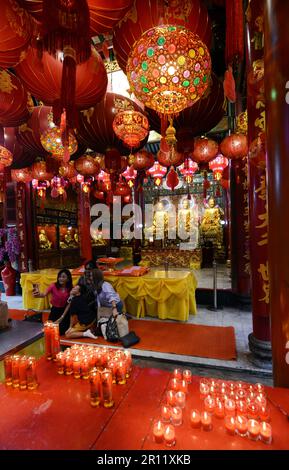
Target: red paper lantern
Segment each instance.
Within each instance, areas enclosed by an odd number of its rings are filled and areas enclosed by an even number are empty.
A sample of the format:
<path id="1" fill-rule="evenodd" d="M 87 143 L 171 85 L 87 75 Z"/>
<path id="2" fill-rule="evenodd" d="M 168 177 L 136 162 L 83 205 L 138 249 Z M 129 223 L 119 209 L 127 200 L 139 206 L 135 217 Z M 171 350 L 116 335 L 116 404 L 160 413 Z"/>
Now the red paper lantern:
<path id="1" fill-rule="evenodd" d="M 167 176 L 166 180 L 167 186 L 173 190 L 175 189 L 175 188 L 179 183 L 179 179 L 177 174 L 173 167 L 172 166 Z"/>
<path id="2" fill-rule="evenodd" d="M 34 163 L 31 168 L 32 178 L 41 181 L 50 180 L 53 176 L 52 174 L 47 172 L 46 163 L 45 161 L 40 161 Z"/>
<path id="3" fill-rule="evenodd" d="M 92 176 L 98 174 L 100 170 L 100 166 L 99 165 L 92 156 L 86 155 L 84 155 L 78 159 L 74 162 L 75 168 L 79 174 L 86 176 Z"/>
<path id="4" fill-rule="evenodd" d="M 20 169 L 12 169 L 11 172 L 11 177 L 12 181 L 18 182 L 22 182 L 26 183 L 32 181 L 33 177 L 32 179 L 31 169 L 29 168 L 22 168 Z"/>
<path id="5" fill-rule="evenodd" d="M 125 197 L 126 196 L 130 196 L 131 194 L 131 190 L 129 186 L 126 182 L 122 180 L 117 182 L 116 187 L 114 191 L 114 195 L 117 196 Z"/>
<path id="6" fill-rule="evenodd" d="M 161 186 L 160 185 L 162 182 L 163 177 L 165 176 L 167 172 L 167 168 L 163 166 L 159 165 L 161 164 L 157 162 L 155 162 L 153 166 L 149 169 L 147 171 L 148 174 L 154 178 L 154 181 L 157 186 Z"/>
<path id="7" fill-rule="evenodd" d="M 240 134 L 232 134 L 226 137 L 221 143 L 220 148 L 222 154 L 228 158 L 232 160 L 242 158 L 248 155 L 248 145 L 247 136 Z"/>
<path id="8" fill-rule="evenodd" d="M 251 144 L 249 150 L 249 158 L 252 163 L 257 167 L 264 170 L 266 169 L 266 135 L 263 131 Z"/>
<path id="9" fill-rule="evenodd" d="M 219 148 L 218 143 L 211 139 L 209 139 L 205 137 L 201 137 L 201 138 L 196 139 L 194 145 L 194 150 L 192 156 L 192 158 L 195 162 L 200 163 L 206 163 L 215 158 L 218 152 Z"/>
<path id="10" fill-rule="evenodd" d="M 191 183 L 192 181 L 193 174 L 198 170 L 198 164 L 195 162 L 190 158 L 186 158 L 184 163 L 178 168 L 180 172 L 184 178 L 187 183 Z"/>
<path id="11" fill-rule="evenodd" d="M 32 110 L 31 105 L 33 106 L 30 96 L 19 79 L 13 74 L 6 70 L 0 69 L 0 124 L 4 127 L 15 127 L 25 122 L 29 119 L 30 113 Z"/>
<path id="12" fill-rule="evenodd" d="M 0 171 L 3 171 L 4 168 L 7 167 L 11 165 L 13 160 L 13 156 L 11 152 L 7 149 L 1 145 L 0 146 Z"/>
<path id="13" fill-rule="evenodd" d="M 221 154 L 219 154 L 215 159 L 209 162 L 209 167 L 213 172 L 214 178 L 219 181 L 221 179 L 224 168 L 228 166 L 228 159 Z"/>
<path id="14" fill-rule="evenodd" d="M 147 137 L 149 130 L 149 125 L 147 117 L 138 111 L 130 110 L 118 112 L 114 119 L 113 124 L 113 129 L 118 138 L 122 140 L 127 147 L 131 148 L 138 147 L 141 141 Z"/>
<path id="15" fill-rule="evenodd" d="M 153 166 L 155 161 L 154 155 L 145 150 L 142 150 L 134 154 L 133 168 L 138 171 L 143 170 L 147 170 Z"/>
<path id="16" fill-rule="evenodd" d="M 157 158 L 159 162 L 162 166 L 169 167 L 173 165 L 173 166 L 177 166 L 181 164 L 184 160 L 184 154 L 181 153 L 176 151 L 175 147 L 171 147 L 169 151 L 167 152 L 160 150 L 157 155 Z"/>
<path id="17" fill-rule="evenodd" d="M 65 178 L 70 179 L 76 177 L 77 173 L 73 161 L 69 161 L 71 162 L 63 162 L 59 168 L 59 175 Z"/>

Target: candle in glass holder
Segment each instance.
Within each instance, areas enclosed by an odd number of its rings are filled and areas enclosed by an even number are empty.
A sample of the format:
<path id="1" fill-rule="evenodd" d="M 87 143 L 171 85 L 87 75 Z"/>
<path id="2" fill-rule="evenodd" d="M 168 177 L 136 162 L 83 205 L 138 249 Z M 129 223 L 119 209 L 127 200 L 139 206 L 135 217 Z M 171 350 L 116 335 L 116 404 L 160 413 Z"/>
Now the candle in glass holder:
<path id="1" fill-rule="evenodd" d="M 26 357 L 25 355 L 21 357 L 19 363 L 19 386 L 20 390 L 24 390 L 27 389 L 27 355 Z"/>
<path id="2" fill-rule="evenodd" d="M 258 440 L 260 431 L 260 427 L 259 422 L 253 419 L 249 419 L 248 422 L 248 437 L 253 440 Z"/>
<path id="3" fill-rule="evenodd" d="M 245 400 L 238 400 L 236 403 L 236 407 L 237 413 L 242 415 L 246 415 L 247 411 L 247 405 Z"/>
<path id="4" fill-rule="evenodd" d="M 210 414 L 206 411 L 205 411 L 201 413 L 201 419 L 202 429 L 205 431 L 210 431 L 212 428 L 212 418 Z"/>
<path id="5" fill-rule="evenodd" d="M 110 360 L 108 364 L 108 368 L 111 370 L 112 374 L 112 383 L 115 384 L 116 382 L 116 377 L 118 365 L 118 363 L 117 359 L 114 358 Z"/>
<path id="6" fill-rule="evenodd" d="M 179 380 L 182 380 L 183 376 L 183 373 L 181 369 L 178 368 L 174 370 L 173 373 L 173 378 L 175 378 Z"/>
<path id="7" fill-rule="evenodd" d="M 236 392 L 236 399 L 239 400 L 245 400 L 247 396 L 247 393 L 245 389 L 243 389 L 239 388 Z"/>
<path id="8" fill-rule="evenodd" d="M 168 422 L 170 421 L 171 413 L 171 407 L 166 405 L 162 405 L 161 410 L 161 418 L 163 422 Z"/>
<path id="9" fill-rule="evenodd" d="M 89 359 L 87 357 L 83 357 L 81 360 L 81 377 L 85 380 L 87 380 L 89 377 Z"/>
<path id="10" fill-rule="evenodd" d="M 228 434 L 233 435 L 235 434 L 236 429 L 235 418 L 232 416 L 225 416 L 225 420 L 224 421 L 226 430 Z"/>
<path id="11" fill-rule="evenodd" d="M 224 406 L 221 400 L 217 400 L 215 406 L 214 413 L 217 418 L 223 418 L 225 413 L 224 408 Z"/>
<path id="12" fill-rule="evenodd" d="M 160 443 L 163 442 L 164 438 L 164 431 L 165 429 L 163 423 L 160 421 L 156 421 L 153 426 L 153 432 L 154 440 L 156 443 Z"/>
<path id="13" fill-rule="evenodd" d="M 256 383 L 254 386 L 254 388 L 257 393 L 258 394 L 263 393 L 261 394 L 265 394 L 265 387 L 264 385 L 260 383 Z"/>
<path id="14" fill-rule="evenodd" d="M 268 405 L 264 406 L 261 406 L 259 409 L 259 417 L 261 421 L 266 421 L 266 422 L 270 421 L 270 410 L 268 406 Z"/>
<path id="15" fill-rule="evenodd" d="M 166 425 L 164 431 L 164 438 L 165 444 L 169 447 L 174 446 L 176 441 L 175 438 L 175 430 L 173 425 L 169 424 L 170 425 Z"/>
<path id="16" fill-rule="evenodd" d="M 171 423 L 176 426 L 178 426 L 182 424 L 182 410 L 181 408 L 176 406 L 171 409 Z"/>
<path id="17" fill-rule="evenodd" d="M 259 406 L 255 403 L 254 402 L 250 402 L 247 406 L 247 415 L 249 419 L 257 419 L 258 417 L 259 410 Z"/>
<path id="18" fill-rule="evenodd" d="M 48 321 L 44 323 L 44 331 L 45 351 L 45 355 L 47 360 L 52 360 L 52 338 L 53 332 L 52 327 L 53 323 L 50 321 Z"/>
<path id="19" fill-rule="evenodd" d="M 12 357 L 9 355 L 4 357 L 4 367 L 5 379 L 5 383 L 7 386 L 11 386 L 12 384 Z"/>
<path id="20" fill-rule="evenodd" d="M 190 422 L 192 427 L 195 428 L 199 428 L 201 425 L 201 416 L 198 410 L 192 410 L 190 414 Z"/>
<path id="21" fill-rule="evenodd" d="M 272 440 L 272 428 L 270 424 L 266 422 L 261 422 L 260 427 L 260 437 L 262 442 L 266 444 L 271 444 Z"/>
<path id="22" fill-rule="evenodd" d="M 256 402 L 257 406 L 262 407 L 266 407 L 267 403 L 267 399 L 263 396 L 261 395 L 257 395 L 255 399 L 255 404 Z"/>
<path id="23" fill-rule="evenodd" d="M 236 429 L 239 435 L 242 437 L 246 436 L 247 432 L 248 424 L 247 418 L 241 415 L 237 415 L 235 422 L 236 424 Z"/>
<path id="24" fill-rule="evenodd" d="M 12 358 L 12 384 L 13 388 L 18 388 L 19 386 L 19 370 L 20 356 L 16 355 L 13 355 Z"/>
<path id="25" fill-rule="evenodd" d="M 57 373 L 61 375 L 65 374 L 64 373 L 65 365 L 65 357 L 63 352 L 59 352 L 56 356 L 57 362 Z"/>
<path id="26" fill-rule="evenodd" d="M 205 409 L 207 412 L 212 414 L 214 412 L 215 406 L 215 399 L 210 396 L 207 396 L 204 400 L 204 405 Z"/>
<path id="27" fill-rule="evenodd" d="M 181 381 L 175 377 L 170 380 L 169 385 L 170 389 L 176 392 L 176 391 L 180 390 L 180 387 Z"/>
<path id="28" fill-rule="evenodd" d="M 66 353 L 65 356 L 65 375 L 72 375 L 73 373 L 73 357 L 70 353 Z"/>
<path id="29" fill-rule="evenodd" d="M 116 380 L 117 384 L 126 384 L 126 366 L 124 362 L 122 361 L 120 361 L 117 366 L 116 371 Z"/>
<path id="30" fill-rule="evenodd" d="M 178 407 L 183 408 L 185 407 L 186 399 L 186 394 L 184 392 L 180 391 L 178 391 L 175 395 L 174 399 L 175 401 L 175 405 L 180 406 Z"/>
<path id="31" fill-rule="evenodd" d="M 183 379 L 180 381 L 179 390 L 187 394 L 188 392 L 188 384 L 185 379 Z"/>
<path id="32" fill-rule="evenodd" d="M 60 353 L 60 341 L 59 324 L 53 323 L 52 324 L 51 329 L 52 327 L 51 342 L 51 352 L 53 361 L 56 361 L 56 356 L 59 351 Z"/>
<path id="33" fill-rule="evenodd" d="M 104 407 L 109 408 L 113 406 L 114 402 L 112 398 L 112 375 L 110 370 L 108 369 L 104 369 L 101 374 L 102 383 L 102 387 L 103 401 Z"/>
<path id="34" fill-rule="evenodd" d="M 102 397 L 102 386 L 101 375 L 98 369 L 94 368 L 93 368 L 90 373 L 89 377 L 90 387 L 90 402 L 91 406 L 96 407 L 100 405 Z"/>
<path id="35" fill-rule="evenodd" d="M 201 399 L 204 399 L 209 393 L 209 388 L 208 381 L 201 380 L 200 383 L 200 395 Z"/>
<path id="36" fill-rule="evenodd" d="M 225 414 L 229 416 L 235 416 L 235 407 L 236 409 L 235 401 L 231 399 L 227 399 L 224 406 L 225 408 Z"/>
<path id="37" fill-rule="evenodd" d="M 81 375 L 81 367 L 80 358 L 79 356 L 75 356 L 73 359 L 73 372 L 74 378 L 79 379 Z"/>
<path id="38" fill-rule="evenodd" d="M 170 390 L 166 392 L 166 400 L 168 405 L 173 406 L 175 405 L 175 392 L 172 390 Z"/>
<path id="39" fill-rule="evenodd" d="M 129 378 L 131 374 L 132 368 L 132 356 L 130 351 L 125 350 L 123 353 L 124 354 L 124 358 L 126 363 L 126 378 Z"/>
<path id="40" fill-rule="evenodd" d="M 27 386 L 28 390 L 33 390 L 37 388 L 38 387 L 38 383 L 36 371 L 36 361 L 35 357 L 31 356 L 30 355 L 27 359 Z"/>
<path id="41" fill-rule="evenodd" d="M 189 370 L 187 369 L 183 371 L 183 379 L 186 380 L 187 384 L 190 384 L 192 381 L 192 372 Z"/>

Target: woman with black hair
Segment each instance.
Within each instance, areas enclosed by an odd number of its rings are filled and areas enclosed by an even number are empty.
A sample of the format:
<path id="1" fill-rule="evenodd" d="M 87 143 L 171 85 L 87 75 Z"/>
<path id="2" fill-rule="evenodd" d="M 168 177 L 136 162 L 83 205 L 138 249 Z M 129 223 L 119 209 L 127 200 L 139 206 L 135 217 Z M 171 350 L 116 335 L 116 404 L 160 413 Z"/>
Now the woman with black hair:
<path id="1" fill-rule="evenodd" d="M 71 299 L 69 311 L 70 313 L 70 325 L 69 329 L 65 333 L 66 338 L 87 337 L 94 339 L 98 337 L 94 335 L 91 330 L 96 324 L 97 314 L 97 308 L 94 295 L 84 284 L 73 287 L 71 294 Z"/>
<path id="2" fill-rule="evenodd" d="M 50 294 L 51 311 L 48 319 L 54 322 L 60 318 L 63 314 L 66 307 L 70 292 L 73 286 L 71 272 L 67 269 L 61 269 L 58 273 L 57 277 L 57 281 L 49 286 L 44 293 L 40 293 L 38 289 L 33 289 L 32 293 L 35 298 L 43 298 Z M 62 336 L 69 327 L 70 323 L 69 315 L 66 315 L 63 320 L 60 324 L 60 333 Z"/>
<path id="3" fill-rule="evenodd" d="M 122 313 L 123 307 L 123 303 L 120 298 L 119 294 L 118 294 L 110 283 L 104 280 L 103 272 L 97 268 L 93 273 L 94 284 L 97 294 L 97 301 L 98 307 L 102 307 L 111 308 L 113 316 L 117 316 L 117 315 Z"/>

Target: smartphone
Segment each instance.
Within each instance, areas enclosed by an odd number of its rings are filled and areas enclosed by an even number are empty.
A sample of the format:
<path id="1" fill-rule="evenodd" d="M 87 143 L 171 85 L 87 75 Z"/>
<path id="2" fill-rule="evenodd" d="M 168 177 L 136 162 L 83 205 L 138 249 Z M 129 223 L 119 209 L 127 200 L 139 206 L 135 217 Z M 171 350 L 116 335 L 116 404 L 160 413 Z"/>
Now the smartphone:
<path id="1" fill-rule="evenodd" d="M 33 288 L 34 293 L 35 292 L 39 292 L 39 284 L 38 283 L 34 283 L 32 284 Z"/>

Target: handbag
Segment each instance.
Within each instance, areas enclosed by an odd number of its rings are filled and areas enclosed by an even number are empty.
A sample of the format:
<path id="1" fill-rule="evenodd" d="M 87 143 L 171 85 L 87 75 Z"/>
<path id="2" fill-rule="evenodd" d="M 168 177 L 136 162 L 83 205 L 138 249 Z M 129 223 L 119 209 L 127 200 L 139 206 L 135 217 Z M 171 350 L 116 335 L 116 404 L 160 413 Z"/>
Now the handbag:
<path id="1" fill-rule="evenodd" d="M 140 341 L 140 339 L 133 330 L 126 335 L 121 338 L 120 339 L 121 342 L 123 347 L 126 348 L 130 347 L 136 344 Z"/>
<path id="2" fill-rule="evenodd" d="M 113 315 L 111 315 L 108 320 L 106 326 L 106 337 L 108 341 L 112 342 L 116 342 L 119 340 L 119 336 L 117 324 L 116 319 Z"/>
<path id="3" fill-rule="evenodd" d="M 110 307 L 98 306 L 98 311 L 97 315 L 98 319 L 103 318 L 103 317 L 108 319 L 111 315 L 112 311 L 112 308 Z"/>
<path id="4" fill-rule="evenodd" d="M 129 333 L 129 328 L 128 321 L 125 314 L 119 314 L 116 318 L 117 325 L 119 336 L 119 338 L 121 338 Z"/>

